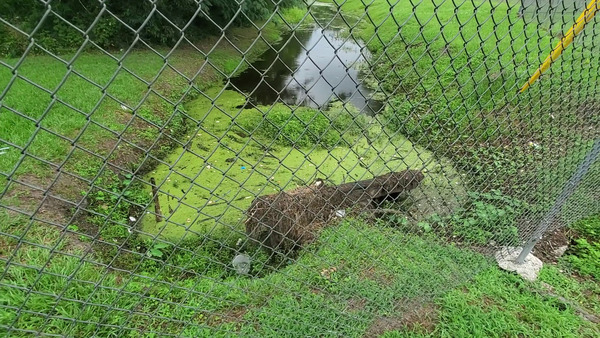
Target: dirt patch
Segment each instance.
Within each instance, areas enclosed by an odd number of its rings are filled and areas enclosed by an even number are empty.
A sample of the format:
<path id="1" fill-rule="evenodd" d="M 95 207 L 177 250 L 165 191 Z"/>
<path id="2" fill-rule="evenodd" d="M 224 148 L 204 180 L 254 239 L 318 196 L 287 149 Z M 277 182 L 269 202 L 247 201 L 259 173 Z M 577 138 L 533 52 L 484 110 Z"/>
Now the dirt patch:
<path id="1" fill-rule="evenodd" d="M 108 159 L 108 162 L 112 169 L 117 172 L 122 171 L 126 171 L 131 172 L 135 171 L 134 164 L 136 164 L 140 161 L 143 151 L 127 142 L 121 141 L 117 146 L 117 147 Z"/>
<path id="2" fill-rule="evenodd" d="M 363 337 L 378 337 L 389 331 L 400 330 L 404 328 L 401 317 L 380 317 L 375 319 Z"/>
<path id="3" fill-rule="evenodd" d="M 347 302 L 347 309 L 351 312 L 357 312 L 363 310 L 365 307 L 367 302 L 366 299 L 362 298 L 350 298 Z"/>
<path id="4" fill-rule="evenodd" d="M 17 210 L 22 214 L 35 217 L 39 221 L 58 224 L 66 224 L 71 209 L 77 201 L 74 196 L 79 193 L 77 180 L 72 180 L 61 174 L 56 181 L 51 177 L 40 178 L 32 174 L 24 174 L 17 180 L 12 180 L 8 192 L 2 200 L 2 204 L 10 206 Z"/>
<path id="5" fill-rule="evenodd" d="M 0 258 L 3 259 L 7 259 L 14 251 L 17 245 L 17 241 L 9 237 L 0 235 Z"/>
<path id="6" fill-rule="evenodd" d="M 593 139 L 599 136 L 600 130 L 600 118 L 598 115 L 598 110 L 600 103 L 593 100 L 589 100 L 582 103 L 575 111 L 578 121 L 577 126 L 580 130 L 580 134 L 587 139 Z"/>
<path id="7" fill-rule="evenodd" d="M 535 246 L 533 254 L 544 262 L 547 263 L 556 263 L 559 257 L 557 250 L 562 247 L 570 245 L 570 236 L 568 228 L 560 228 L 544 235 L 542 239 Z"/>
<path id="8" fill-rule="evenodd" d="M 384 285 L 391 285 L 393 281 L 393 276 L 390 275 L 374 267 L 369 268 L 361 271 L 360 276 L 361 278 L 366 279 L 372 280 Z"/>
<path id="9" fill-rule="evenodd" d="M 244 316 L 248 311 L 248 309 L 244 307 L 236 307 L 228 310 L 224 312 L 220 313 L 209 314 L 206 320 L 206 324 L 210 326 L 215 327 L 225 324 L 231 323 L 235 323 L 238 330 L 244 322 L 245 324 Z"/>
<path id="10" fill-rule="evenodd" d="M 484 312 L 490 312 L 488 311 L 495 307 L 496 302 L 491 298 L 485 295 L 481 296 L 483 297 L 467 301 L 467 304 L 473 307 L 477 307 L 481 308 Z"/>
<path id="11" fill-rule="evenodd" d="M 435 329 L 438 319 L 438 308 L 433 304 L 428 302 L 424 303 L 420 303 L 413 301 L 401 302 L 396 311 L 399 314 L 392 316 L 379 317 L 375 319 L 366 333 L 364 337 L 378 337 L 386 332 L 398 330 L 425 333 L 431 333 Z"/>
<path id="12" fill-rule="evenodd" d="M 435 328 L 438 318 L 438 310 L 434 304 L 429 303 L 423 305 L 419 307 L 413 311 L 409 311 L 402 316 L 402 321 L 406 329 L 412 331 L 417 331 L 432 332 Z"/>

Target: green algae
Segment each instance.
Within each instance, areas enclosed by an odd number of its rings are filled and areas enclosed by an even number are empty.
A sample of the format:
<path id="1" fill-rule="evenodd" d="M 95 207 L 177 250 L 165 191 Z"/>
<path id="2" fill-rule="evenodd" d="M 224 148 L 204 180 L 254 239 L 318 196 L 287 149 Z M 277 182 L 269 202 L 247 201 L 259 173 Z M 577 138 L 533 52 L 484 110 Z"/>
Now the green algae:
<path id="1" fill-rule="evenodd" d="M 164 220 L 158 223 L 152 215 L 146 215 L 141 223 L 143 232 L 174 240 L 193 235 L 204 235 L 225 230 L 243 231 L 244 212 L 256 196 L 292 189 L 309 184 L 319 177 L 333 184 L 371 178 L 392 171 L 398 171 L 410 168 L 421 169 L 430 172 L 422 186 L 435 186 L 434 191 L 445 185 L 451 189 L 459 185 L 447 177 L 448 173 L 455 177 L 455 171 L 446 163 L 437 162 L 430 153 L 414 145 L 401 135 L 388 135 L 377 120 L 370 121 L 363 135 L 346 139 L 348 145 L 326 148 L 318 146 L 296 148 L 282 145 L 275 140 L 262 137 L 241 127 L 239 122 L 250 119 L 263 119 L 272 107 L 253 109 L 237 109 L 246 102 L 244 96 L 236 92 L 213 89 L 206 92 L 207 96 L 191 102 L 187 105 L 188 114 L 199 121 L 199 132 L 189 139 L 187 146 L 175 150 L 167 159 L 152 172 L 146 178 L 154 177 L 159 187 L 159 200 Z"/>

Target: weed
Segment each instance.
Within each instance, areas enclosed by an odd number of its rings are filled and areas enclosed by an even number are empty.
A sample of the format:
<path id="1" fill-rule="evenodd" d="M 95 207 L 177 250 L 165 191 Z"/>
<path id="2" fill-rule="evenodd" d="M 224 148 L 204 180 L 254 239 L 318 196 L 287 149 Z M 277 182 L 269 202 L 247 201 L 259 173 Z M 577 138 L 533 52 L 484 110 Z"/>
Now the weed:
<path id="1" fill-rule="evenodd" d="M 600 215 L 596 215 L 581 220 L 573 224 L 572 228 L 574 232 L 573 238 L 573 242 L 566 255 L 562 260 L 567 263 L 569 268 L 574 269 L 579 273 L 585 276 L 590 276 L 596 279 L 600 279 Z"/>
<path id="2" fill-rule="evenodd" d="M 583 275 L 590 276 L 600 280 L 600 242 L 588 242 L 588 240 L 584 238 L 576 239 L 574 245 L 569 249 L 570 253 L 566 258 L 570 265 Z"/>
<path id="3" fill-rule="evenodd" d="M 591 241 L 600 242 L 600 215 L 594 215 L 575 222 L 571 227 L 577 234 L 579 236 L 585 237 Z"/>
<path id="4" fill-rule="evenodd" d="M 85 243 L 91 242 L 91 238 L 89 236 L 83 235 L 79 235 L 78 238 L 81 242 L 87 242 Z"/>
<path id="5" fill-rule="evenodd" d="M 292 110 L 284 105 L 276 105 L 269 109 L 263 119 L 259 112 L 247 113 L 236 121 L 242 128 L 254 135 L 259 135 L 269 140 L 275 140 L 283 146 L 299 147 L 307 147 L 316 145 L 325 148 L 332 148 L 336 146 L 348 146 L 353 144 L 355 139 L 362 134 L 366 127 L 368 121 L 367 117 L 359 113 L 335 104 L 329 111 L 324 111 L 303 107 Z"/>
<path id="6" fill-rule="evenodd" d="M 155 243 L 150 250 L 149 249 L 147 255 L 151 257 L 155 257 L 159 258 L 163 257 L 163 250 L 169 247 L 169 245 L 165 243 Z"/>
<path id="7" fill-rule="evenodd" d="M 452 215 L 445 217 L 434 215 L 430 218 L 430 222 L 436 225 L 436 229 L 452 236 L 458 240 L 468 244 L 485 245 L 493 241 L 505 243 L 517 243 L 519 239 L 518 229 L 516 226 L 516 219 L 523 211 L 527 209 L 528 204 L 503 194 L 497 190 L 493 190 L 488 193 L 469 192 L 466 204 Z"/>
<path id="8" fill-rule="evenodd" d="M 97 180 L 95 185 L 87 196 L 90 209 L 96 213 L 95 215 L 90 217 L 90 222 L 98 227 L 100 231 L 101 238 L 106 241 L 111 241 L 117 243 L 128 237 L 132 230 L 126 225 L 130 223 L 130 218 L 137 213 L 150 203 L 150 197 L 140 182 L 134 182 L 132 174 L 127 174 L 120 176 L 111 171 L 107 171 Z"/>

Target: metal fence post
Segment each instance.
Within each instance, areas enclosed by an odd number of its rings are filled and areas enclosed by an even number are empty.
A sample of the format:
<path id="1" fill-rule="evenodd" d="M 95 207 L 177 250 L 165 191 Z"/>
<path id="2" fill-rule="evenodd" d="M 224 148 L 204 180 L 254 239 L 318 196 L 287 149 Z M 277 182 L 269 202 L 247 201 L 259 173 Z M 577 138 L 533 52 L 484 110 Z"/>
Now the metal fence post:
<path id="1" fill-rule="evenodd" d="M 593 163 L 597 161 L 600 154 L 600 139 L 596 139 L 593 148 L 586 156 L 579 166 L 574 174 L 565 185 L 561 193 L 550 210 L 545 215 L 539 227 L 535 230 L 533 235 L 528 242 L 524 245 L 522 251 L 515 261 L 519 264 L 522 264 L 537 242 L 539 241 L 562 209 L 567 199 L 571 196 L 591 167 Z"/>

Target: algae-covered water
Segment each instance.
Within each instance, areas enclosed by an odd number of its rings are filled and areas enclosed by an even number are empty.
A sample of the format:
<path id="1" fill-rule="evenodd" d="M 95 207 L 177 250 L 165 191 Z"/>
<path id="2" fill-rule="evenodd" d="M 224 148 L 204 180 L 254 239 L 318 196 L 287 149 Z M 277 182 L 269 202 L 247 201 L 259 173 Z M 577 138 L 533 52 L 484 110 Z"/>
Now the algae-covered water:
<path id="1" fill-rule="evenodd" d="M 414 205 L 413 215 L 423 216 L 434 213 L 446 213 L 459 203 L 460 196 L 464 195 L 455 170 L 445 161 L 436 161 L 429 152 L 414 145 L 404 137 L 382 129 L 383 121 L 379 121 L 376 113 L 382 105 L 369 99 L 372 93 L 363 85 L 355 65 L 365 59 L 365 48 L 356 41 L 337 35 L 347 24 L 328 6 L 313 6 L 314 25 L 295 31 L 238 77 L 230 80 L 231 88 L 245 92 L 215 88 L 204 92 L 204 96 L 186 105 L 187 112 L 200 123 L 197 134 L 188 136 L 188 144 L 176 150 L 157 167 L 146 179 L 154 178 L 159 186 L 159 200 L 163 220 L 157 222 L 152 214 L 147 214 L 142 221 L 142 231 L 174 240 L 189 236 L 213 234 L 228 229 L 242 232 L 245 211 L 256 196 L 294 189 L 309 184 L 320 178 L 334 184 L 366 179 L 392 171 L 408 169 L 421 169 L 427 172 L 425 181 L 413 194 L 419 202 Z M 347 121 L 355 121 L 359 110 L 363 112 L 358 133 L 351 135 L 345 130 L 336 131 L 335 137 L 344 139 L 338 145 L 313 143 L 280 142 L 282 138 L 301 136 L 318 123 L 327 130 L 337 128 L 331 118 L 343 114 Z M 267 137 L 259 131 L 273 128 L 268 121 L 269 116 L 295 116 L 297 106 L 312 107 L 319 120 L 297 121 L 295 129 L 288 128 L 291 135 L 276 134 Z M 290 127 L 293 123 L 285 119 L 278 128 Z M 252 131 L 241 126 L 254 125 Z M 330 113 L 329 109 L 336 109 L 335 115 Z"/>
<path id="2" fill-rule="evenodd" d="M 455 203 L 456 197 L 461 195 L 456 173 L 448 164 L 435 161 L 430 153 L 414 145 L 401 135 L 389 136 L 381 130 L 380 124 L 372 118 L 366 134 L 354 140 L 354 146 L 325 149 L 321 147 L 297 148 L 282 146 L 260 137 L 246 135 L 238 125 L 237 121 L 250 118 L 262 119 L 263 114 L 271 108 L 245 109 L 236 108 L 245 103 L 245 97 L 240 92 L 215 90 L 206 92 L 210 98 L 202 98 L 192 102 L 187 106 L 189 114 L 201 121 L 200 130 L 195 136 L 189 138 L 188 147 L 177 149 L 163 161 L 171 165 L 159 165 L 147 178 L 154 177 L 159 187 L 159 199 L 164 220 L 156 222 L 154 215 L 146 215 L 142 222 L 142 230 L 151 234 L 173 239 L 231 229 L 243 231 L 244 212 L 256 196 L 287 190 L 311 183 L 318 177 L 335 184 L 370 178 L 376 175 L 408 168 L 425 169 L 428 174 L 420 192 L 435 199 L 440 206 Z M 435 195 L 423 193 L 429 189 Z M 439 212 L 434 205 L 432 212 Z M 444 203 L 439 199 L 448 199 Z"/>

